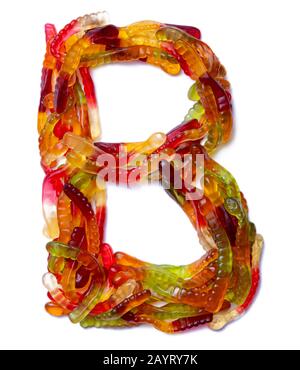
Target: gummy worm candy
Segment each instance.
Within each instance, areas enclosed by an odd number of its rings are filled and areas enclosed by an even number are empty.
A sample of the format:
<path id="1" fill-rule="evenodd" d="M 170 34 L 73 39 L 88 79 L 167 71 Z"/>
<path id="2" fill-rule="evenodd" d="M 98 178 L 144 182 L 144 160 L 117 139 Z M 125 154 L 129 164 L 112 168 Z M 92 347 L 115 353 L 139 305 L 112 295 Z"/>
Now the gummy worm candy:
<path id="1" fill-rule="evenodd" d="M 207 326 L 216 331 L 244 314 L 254 299 L 259 283 L 260 274 L 259 269 L 263 240 L 249 220 L 247 203 L 233 176 L 211 157 L 215 150 L 230 139 L 232 128 L 232 109 L 230 88 L 225 69 L 211 49 L 201 39 L 201 32 L 195 27 L 168 24 L 150 21 L 137 22 L 126 27 L 117 27 L 109 23 L 105 11 L 74 19 L 58 33 L 53 24 L 45 24 L 46 52 L 43 65 L 38 118 L 39 145 L 42 167 L 45 173 L 42 195 L 46 234 L 51 240 L 46 247 L 48 254 L 48 272 L 42 277 L 50 300 L 45 306 L 47 313 L 56 316 L 68 316 L 73 323 L 80 323 L 82 327 L 132 327 L 143 324 L 149 324 L 166 333 L 173 333 L 200 326 Z M 160 68 L 169 75 L 178 75 L 181 70 L 194 81 L 187 95 L 194 104 L 179 125 L 167 133 L 157 132 L 142 142 L 124 143 L 108 143 L 100 141 L 101 130 L 94 85 L 90 73 L 90 68 L 107 64 L 134 61 L 147 63 Z M 106 201 L 106 185 L 111 182 L 130 186 L 150 180 L 157 181 L 186 214 L 194 227 L 206 253 L 196 261 L 183 266 L 157 265 L 139 260 L 122 252 L 115 252 L 105 239 Z M 199 169 L 203 171 L 202 187 L 197 183 Z M 185 180 L 178 186 L 178 180 Z"/>

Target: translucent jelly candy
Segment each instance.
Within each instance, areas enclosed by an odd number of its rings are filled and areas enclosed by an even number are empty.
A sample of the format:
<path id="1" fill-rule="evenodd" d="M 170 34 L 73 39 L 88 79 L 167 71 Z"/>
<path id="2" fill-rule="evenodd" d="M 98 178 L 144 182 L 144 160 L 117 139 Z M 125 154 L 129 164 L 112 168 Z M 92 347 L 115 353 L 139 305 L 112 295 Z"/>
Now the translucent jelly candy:
<path id="1" fill-rule="evenodd" d="M 132 327 L 143 324 L 149 324 L 166 333 L 173 333 L 200 326 L 207 326 L 214 330 L 218 330 L 239 317 L 248 309 L 256 293 L 259 283 L 259 265 L 263 241 L 248 217 L 248 207 L 245 199 L 232 175 L 211 158 L 211 154 L 230 139 L 232 127 L 232 112 L 230 88 L 225 69 L 212 51 L 201 39 L 201 33 L 196 27 L 167 24 L 150 21 L 137 22 L 126 27 L 119 27 L 109 24 L 106 13 L 100 12 L 75 19 L 57 33 L 54 25 L 46 24 L 46 52 L 43 66 L 38 118 L 39 145 L 42 167 L 45 173 L 43 188 L 43 210 L 46 223 L 45 234 L 53 240 L 47 244 L 48 270 L 43 279 L 50 300 L 44 308 L 52 316 L 68 316 L 73 323 L 80 323 L 82 327 Z M 95 90 L 89 68 L 105 64 L 138 61 L 158 67 L 170 75 L 176 75 L 182 71 L 194 81 L 187 95 L 193 103 L 182 122 L 168 133 L 156 132 L 143 142 L 123 143 L 107 143 L 99 141 L 101 132 Z M 106 201 L 106 187 L 108 183 L 132 185 L 150 180 L 159 182 L 168 194 L 186 214 L 194 227 L 206 252 L 201 258 L 187 265 L 157 265 L 142 261 L 123 252 L 115 252 L 105 239 Z M 197 182 L 199 169 L 203 171 L 202 190 Z"/>

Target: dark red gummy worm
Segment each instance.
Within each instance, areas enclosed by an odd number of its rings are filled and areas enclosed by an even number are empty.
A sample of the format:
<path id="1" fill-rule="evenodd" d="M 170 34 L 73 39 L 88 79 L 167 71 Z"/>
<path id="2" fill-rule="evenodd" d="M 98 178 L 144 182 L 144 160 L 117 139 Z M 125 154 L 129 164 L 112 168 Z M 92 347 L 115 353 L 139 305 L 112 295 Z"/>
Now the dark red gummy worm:
<path id="1" fill-rule="evenodd" d="M 212 321 L 213 316 L 214 315 L 210 313 L 206 313 L 201 315 L 193 317 L 189 317 L 173 321 L 172 324 L 174 332 L 178 332 L 193 328 L 202 325 L 204 325 Z"/>
<path id="2" fill-rule="evenodd" d="M 85 229 L 82 227 L 75 227 L 72 232 L 70 240 L 68 244 L 69 246 L 74 247 L 81 248 L 86 247 L 86 242 Z"/>
<path id="3" fill-rule="evenodd" d="M 54 107 L 55 111 L 59 114 L 64 112 L 66 108 L 68 99 L 69 91 L 68 84 L 69 80 L 69 76 L 66 74 L 60 74 L 57 79 L 54 94 Z"/>
<path id="4" fill-rule="evenodd" d="M 103 27 L 99 27 L 89 30 L 86 32 L 86 36 L 92 43 L 97 44 L 104 44 L 104 45 L 112 47 L 113 46 L 118 46 L 114 44 L 118 41 L 118 38 L 119 30 L 116 26 L 112 25 L 108 25 Z"/>
<path id="5" fill-rule="evenodd" d="M 90 218 L 94 217 L 94 212 L 91 205 L 88 200 L 76 187 L 69 183 L 65 184 L 63 189 L 65 194 L 70 198 L 79 209 L 82 213 L 87 219 L 92 219 Z"/>
<path id="6" fill-rule="evenodd" d="M 228 96 L 222 86 L 216 81 L 207 73 L 204 74 L 204 75 L 199 78 L 200 82 L 204 85 L 210 86 L 212 90 L 216 100 L 217 105 L 219 112 L 225 112 L 231 109 L 230 101 Z"/>

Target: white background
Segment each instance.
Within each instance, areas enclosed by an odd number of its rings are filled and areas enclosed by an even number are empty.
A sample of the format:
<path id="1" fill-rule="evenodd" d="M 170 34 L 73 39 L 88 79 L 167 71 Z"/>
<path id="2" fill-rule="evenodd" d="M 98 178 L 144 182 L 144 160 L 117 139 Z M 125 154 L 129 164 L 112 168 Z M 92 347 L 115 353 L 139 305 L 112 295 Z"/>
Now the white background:
<path id="1" fill-rule="evenodd" d="M 0 347 L 18 349 L 251 349 L 300 348 L 299 293 L 299 264 L 300 260 L 299 223 L 299 138 L 300 130 L 299 107 L 299 56 L 299 1 L 253 0 L 140 1 L 136 0 L 118 1 L 109 0 L 71 1 L 10 1 L 1 2 L 1 56 L 0 60 L 1 70 L 0 100 L 1 104 L 1 189 L 0 318 Z M 42 235 L 41 186 L 43 175 L 39 162 L 36 121 L 39 94 L 40 74 L 44 52 L 43 24 L 47 22 L 55 23 L 59 29 L 72 19 L 84 14 L 106 9 L 110 14 L 111 22 L 119 26 L 146 19 L 197 26 L 202 30 L 203 40 L 211 46 L 226 67 L 232 84 L 236 118 L 234 136 L 230 144 L 220 150 L 215 158 L 234 174 L 249 203 L 251 218 L 265 238 L 265 247 L 262 266 L 262 286 L 256 302 L 246 316 L 218 333 L 205 329 L 172 336 L 164 334 L 149 327 L 119 330 L 83 329 L 70 323 L 67 318 L 57 319 L 45 313 L 43 306 L 47 299 L 40 279 L 46 269 L 45 239 Z M 191 82 L 186 76 L 171 77 L 150 66 L 115 65 L 98 70 L 94 73 L 102 122 L 104 141 L 135 141 L 144 139 L 157 130 L 166 132 L 180 122 L 191 104 L 186 95 Z M 194 231 L 186 218 L 161 189 L 146 187 L 138 190 L 109 188 L 107 241 L 115 248 L 151 262 L 180 264 L 190 262 L 203 253 Z"/>

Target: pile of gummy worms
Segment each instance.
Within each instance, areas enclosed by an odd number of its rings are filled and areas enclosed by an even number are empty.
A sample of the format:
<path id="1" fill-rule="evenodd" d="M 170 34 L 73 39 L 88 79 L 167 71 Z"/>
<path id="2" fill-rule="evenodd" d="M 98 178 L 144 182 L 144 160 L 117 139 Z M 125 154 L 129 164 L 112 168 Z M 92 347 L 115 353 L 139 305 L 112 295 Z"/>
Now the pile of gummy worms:
<path id="1" fill-rule="evenodd" d="M 214 150 L 230 139 L 232 127 L 232 112 L 230 88 L 225 69 L 212 51 L 201 39 L 200 31 L 194 27 L 166 24 L 150 21 L 143 21 L 119 28 L 108 23 L 106 13 L 100 12 L 75 19 L 58 32 L 53 24 L 46 24 L 46 51 L 42 72 L 41 93 L 38 117 L 39 147 L 45 178 L 43 184 L 43 210 L 46 223 L 45 233 L 51 240 L 46 247 L 48 254 L 48 271 L 42 279 L 48 291 L 49 302 L 45 306 L 47 313 L 56 316 L 67 315 L 73 323 L 80 323 L 82 327 L 130 327 L 149 323 L 161 331 L 172 333 L 203 325 L 218 330 L 244 313 L 252 302 L 259 284 L 259 265 L 263 241 L 248 217 L 247 203 L 235 180 L 229 172 L 210 157 Z M 179 266 L 150 264 L 121 252 L 114 252 L 104 238 L 106 211 L 106 178 L 98 175 L 104 164 L 97 161 L 99 155 L 108 153 L 116 159 L 115 171 L 124 169 L 125 177 L 116 177 L 116 184 L 126 183 L 134 166 L 121 167 L 118 155 L 120 151 L 127 154 L 127 165 L 133 157 L 143 154 L 148 159 L 153 153 L 182 156 L 187 153 L 204 155 L 204 184 L 202 196 L 195 200 L 189 196 L 189 187 L 176 188 L 170 179 L 164 178 L 162 168 L 167 164 L 177 171 L 171 160 L 161 162 L 157 169 L 159 183 L 169 182 L 165 190 L 186 214 L 197 232 L 206 254 L 191 264 Z M 95 91 L 89 68 L 111 63 L 139 61 L 159 67 L 169 75 L 178 75 L 181 70 L 194 81 L 187 95 L 193 104 L 182 122 L 168 133 L 155 133 L 143 142 L 129 143 L 106 143 L 100 141 L 100 126 Z"/>

